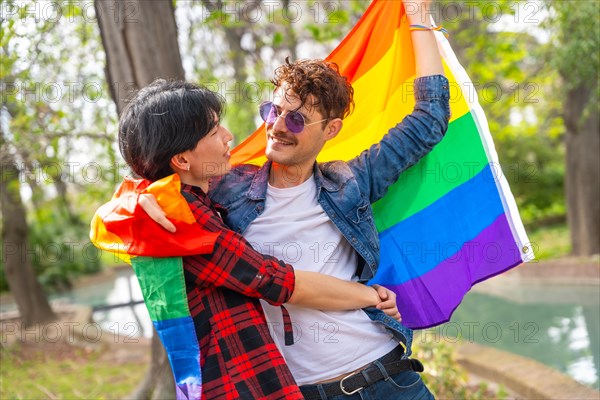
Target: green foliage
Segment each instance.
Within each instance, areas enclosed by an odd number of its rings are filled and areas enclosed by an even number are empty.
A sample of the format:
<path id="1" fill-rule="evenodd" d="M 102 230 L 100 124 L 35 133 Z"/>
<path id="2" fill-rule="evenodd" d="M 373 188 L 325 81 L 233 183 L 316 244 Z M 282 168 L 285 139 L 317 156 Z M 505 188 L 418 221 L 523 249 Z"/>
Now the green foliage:
<path id="1" fill-rule="evenodd" d="M 94 273 L 100 271 L 100 251 L 91 244 L 87 238 L 89 227 L 85 224 L 80 223 L 63 225 L 55 223 L 57 215 L 50 208 L 38 212 L 29 231 L 29 248 L 32 252 L 31 257 L 39 280 L 46 289 L 58 290 L 70 287 L 72 279 L 84 274 Z M 68 218 L 65 214 L 64 219 Z"/>
<path id="2" fill-rule="evenodd" d="M 550 15 L 545 24 L 546 28 L 553 33 L 553 40 L 546 50 L 546 56 L 549 60 L 549 67 L 558 71 L 562 79 L 559 95 L 564 96 L 568 92 L 582 86 L 590 89 L 589 99 L 579 118 L 580 123 L 589 117 L 590 113 L 598 113 L 598 102 L 600 98 L 600 85 L 598 85 L 600 73 L 600 25 L 597 20 L 600 13 L 600 3 L 595 0 L 570 1 L 550 0 L 547 4 Z"/>
<path id="3" fill-rule="evenodd" d="M 539 124 L 525 124 L 515 126 L 509 125 L 503 129 L 499 128 L 495 137 L 498 152 L 504 174 L 509 182 L 512 191 L 517 201 L 524 224 L 529 227 L 534 227 L 564 219 L 566 214 L 564 198 L 564 186 L 563 182 L 565 173 L 564 158 L 564 146 L 562 140 L 562 135 L 553 137 L 546 131 L 540 130 Z"/>
<path id="4" fill-rule="evenodd" d="M 255 123 L 255 119 L 259 103 L 250 103 L 230 102 L 227 107 L 223 123 L 233 134 L 235 138 L 235 144 L 238 144 L 242 141 L 257 128 L 257 124 Z"/>
<path id="5" fill-rule="evenodd" d="M 506 398 L 506 394 L 502 388 L 496 392 L 488 388 L 487 384 L 483 383 L 476 385 L 469 383 L 469 377 L 467 373 L 459 364 L 457 360 L 455 348 L 451 345 L 442 341 L 437 341 L 425 340 L 424 336 L 417 334 L 413 344 L 413 357 L 422 361 L 425 367 L 425 372 L 421 375 L 423 380 L 436 397 L 442 399 L 470 399 L 474 400 L 491 398 L 498 399 Z"/>
<path id="6" fill-rule="evenodd" d="M 102 63 L 101 43 L 96 21 L 84 17 L 80 2 L 65 3 L 59 18 L 41 18 L 39 14 L 41 2 L 18 3 L 19 14 L 10 14 L 0 24 L 0 85 L 2 89 L 2 151 L 11 156 L 20 172 L 11 183 L 17 186 L 27 211 L 29 242 L 22 254 L 30 259 L 42 282 L 50 288 L 68 287 L 70 279 L 78 274 L 98 271 L 99 264 L 92 251 L 86 247 L 90 215 L 102 199 L 108 198 L 121 178 L 121 170 L 116 161 L 114 134 L 105 133 L 115 128 L 115 108 L 108 95 Z M 0 268 L 0 291 L 7 289 L 3 268 Z"/>
<path id="7" fill-rule="evenodd" d="M 329 43 L 335 41 L 339 41 L 341 31 L 345 32 L 349 32 L 351 17 L 351 12 L 357 12 L 362 13 L 362 11 L 355 1 L 350 3 L 351 9 L 343 8 L 338 4 L 332 2 L 323 4 L 318 2 L 313 2 L 309 7 L 313 14 L 310 22 L 303 27 L 309 31 L 313 40 L 319 43 Z M 368 4 L 363 1 L 363 5 Z"/>
<path id="8" fill-rule="evenodd" d="M 554 17 L 549 21 L 556 31 L 555 42 L 552 47 L 552 64 L 563 76 L 568 78 L 565 82 L 567 88 L 573 88 L 584 82 L 592 83 L 598 80 L 598 74 L 600 70 L 600 25 L 597 20 L 600 13 L 600 2 L 593 0 L 567 1 L 558 0 L 553 0 L 549 2 Z"/>
<path id="9" fill-rule="evenodd" d="M 565 224 L 561 224 L 532 230 L 528 234 L 529 240 L 532 244 L 535 255 L 537 260 L 541 261 L 559 258 L 569 255 L 571 252 L 571 247 L 570 236 L 568 228 Z"/>

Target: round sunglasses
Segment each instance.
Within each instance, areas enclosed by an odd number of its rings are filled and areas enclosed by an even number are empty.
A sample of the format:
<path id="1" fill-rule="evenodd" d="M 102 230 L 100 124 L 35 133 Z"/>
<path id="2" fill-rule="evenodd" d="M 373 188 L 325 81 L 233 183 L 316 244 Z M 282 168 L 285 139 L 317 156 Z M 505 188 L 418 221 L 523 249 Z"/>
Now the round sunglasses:
<path id="1" fill-rule="evenodd" d="M 297 111 L 289 111 L 285 116 L 278 113 L 277 108 L 271 101 L 265 101 L 259 107 L 259 112 L 261 117 L 266 123 L 270 125 L 274 124 L 279 117 L 284 117 L 285 125 L 289 131 L 295 134 L 301 133 L 304 127 L 319 123 L 327 120 L 331 118 L 322 119 L 322 120 L 306 124 L 304 116 Z"/>

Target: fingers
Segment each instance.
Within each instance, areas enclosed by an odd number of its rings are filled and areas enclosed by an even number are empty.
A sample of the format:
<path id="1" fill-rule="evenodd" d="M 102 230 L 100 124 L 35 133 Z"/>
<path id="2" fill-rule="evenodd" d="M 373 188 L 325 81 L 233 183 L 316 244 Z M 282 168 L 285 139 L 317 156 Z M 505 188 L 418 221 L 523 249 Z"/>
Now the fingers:
<path id="1" fill-rule="evenodd" d="M 382 302 L 385 301 L 390 301 L 394 303 L 392 304 L 396 304 L 396 295 L 394 292 L 387 288 L 376 284 L 372 285 L 372 286 L 377 292 Z"/>
<path id="2" fill-rule="evenodd" d="M 401 315 L 399 311 L 396 306 L 385 308 L 379 308 L 379 304 L 377 307 L 377 308 L 382 310 L 385 314 L 399 321 L 401 321 L 402 320 Z"/>
<path id="3" fill-rule="evenodd" d="M 159 224 L 164 228 L 171 233 L 172 233 L 176 232 L 176 228 L 173 223 L 169 221 L 167 217 L 161 214 L 152 219 Z"/>
<path id="4" fill-rule="evenodd" d="M 379 303 L 376 307 L 379 309 L 384 310 L 384 309 L 397 308 L 395 300 L 389 299 L 390 300 L 383 301 Z"/>
<path id="5" fill-rule="evenodd" d="M 376 284 L 372 286 L 377 292 L 380 298 L 381 302 L 375 306 L 376 308 L 383 311 L 387 315 L 401 322 L 401 315 L 397 307 L 396 298 L 396 294 L 392 291 L 382 286 Z"/>
<path id="6" fill-rule="evenodd" d="M 167 218 L 165 213 L 160 206 L 153 195 L 149 194 L 141 194 L 138 199 L 138 203 L 142 208 L 146 212 L 150 218 L 156 222 L 168 231 L 174 233 L 176 229 L 173 223 Z"/>
<path id="7" fill-rule="evenodd" d="M 389 296 L 388 295 L 388 289 L 377 284 L 374 284 L 373 287 L 377 292 L 379 296 L 382 301 L 387 300 Z"/>

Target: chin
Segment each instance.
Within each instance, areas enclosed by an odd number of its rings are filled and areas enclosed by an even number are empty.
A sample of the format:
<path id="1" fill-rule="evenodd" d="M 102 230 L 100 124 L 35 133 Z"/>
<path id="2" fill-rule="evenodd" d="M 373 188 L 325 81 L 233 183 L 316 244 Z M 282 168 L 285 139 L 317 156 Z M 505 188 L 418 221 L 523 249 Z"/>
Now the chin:
<path id="1" fill-rule="evenodd" d="M 285 158 L 281 157 L 279 157 L 275 154 L 271 153 L 272 154 L 266 154 L 266 156 L 267 160 L 272 162 L 273 163 L 283 165 L 287 164 Z"/>
<path id="2" fill-rule="evenodd" d="M 273 149 L 272 151 L 268 145 L 265 149 L 265 154 L 266 158 L 270 161 L 274 161 L 273 158 Z"/>
<path id="3" fill-rule="evenodd" d="M 270 161 L 275 163 L 284 165 L 287 164 L 288 158 L 280 152 L 271 149 L 267 147 L 265 151 L 266 158 Z"/>

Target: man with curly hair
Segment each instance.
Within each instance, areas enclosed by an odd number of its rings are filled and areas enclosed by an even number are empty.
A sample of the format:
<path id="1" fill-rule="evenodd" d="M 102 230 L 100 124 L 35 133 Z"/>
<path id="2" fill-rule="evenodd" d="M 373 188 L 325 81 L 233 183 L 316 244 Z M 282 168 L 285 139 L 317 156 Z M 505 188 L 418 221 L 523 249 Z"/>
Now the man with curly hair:
<path id="1" fill-rule="evenodd" d="M 316 159 L 325 144 L 341 132 L 344 117 L 351 112 L 353 105 L 353 89 L 334 64 L 319 60 L 288 61 L 274 72 L 274 101 L 261 104 L 259 112 L 266 124 L 266 154 L 268 161 L 264 166 L 237 165 L 230 173 L 211 183 L 209 197 L 229 211 L 222 219 L 232 230 L 242 234 L 259 251 L 314 271 L 346 280 L 367 281 L 374 276 L 379 259 L 379 237 L 374 223 L 371 205 L 383 196 L 400 174 L 428 153 L 444 136 L 449 120 L 449 84 L 445 77 L 434 34 L 429 28 L 411 31 L 416 66 L 415 93 L 416 103 L 414 111 L 388 132 L 381 142 L 366 150 L 352 160 L 318 163 Z M 330 312 L 286 305 L 291 320 L 283 317 L 280 309 L 263 302 L 263 307 L 274 339 L 306 399 L 428 399 L 433 397 L 417 373 L 424 369 L 418 361 L 409 358 L 412 333 L 394 319 L 375 309 Z M 145 206 L 151 217 L 169 229 L 174 229 L 159 210 Z M 409 24 L 427 24 L 427 16 L 416 13 L 408 16 Z M 422 11 L 429 6 L 431 0 L 425 0 L 417 4 Z"/>

